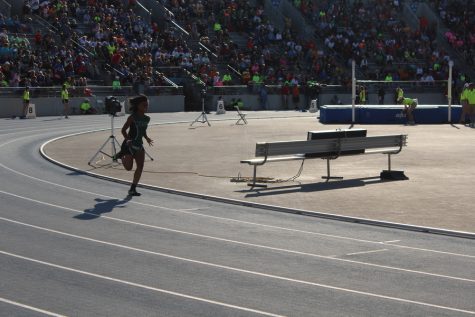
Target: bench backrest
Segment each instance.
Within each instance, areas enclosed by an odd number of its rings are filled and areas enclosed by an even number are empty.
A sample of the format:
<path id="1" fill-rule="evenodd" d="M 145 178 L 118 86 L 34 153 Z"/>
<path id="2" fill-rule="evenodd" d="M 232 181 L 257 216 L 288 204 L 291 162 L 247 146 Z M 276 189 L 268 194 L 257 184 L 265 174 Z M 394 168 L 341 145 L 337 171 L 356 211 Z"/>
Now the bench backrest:
<path id="1" fill-rule="evenodd" d="M 266 142 L 256 143 L 256 157 L 275 156 L 303 154 L 316 154 L 321 153 L 338 154 L 345 151 L 380 149 L 396 149 L 406 145 L 407 139 L 407 135 L 389 135 L 385 136 L 358 137 L 346 138 L 339 138 L 315 140 L 301 141 Z"/>

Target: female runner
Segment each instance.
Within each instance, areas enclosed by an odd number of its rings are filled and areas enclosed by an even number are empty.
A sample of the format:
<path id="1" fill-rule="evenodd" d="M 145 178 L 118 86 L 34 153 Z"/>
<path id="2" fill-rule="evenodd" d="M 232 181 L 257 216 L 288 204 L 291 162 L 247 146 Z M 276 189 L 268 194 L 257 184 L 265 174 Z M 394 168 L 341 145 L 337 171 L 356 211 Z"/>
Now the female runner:
<path id="1" fill-rule="evenodd" d="M 129 99 L 131 115 L 127 119 L 121 130 L 124 140 L 122 144 L 120 152 L 113 157 L 114 160 L 121 159 L 123 165 L 126 170 L 129 171 L 133 168 L 133 162 L 135 159 L 136 165 L 136 169 L 134 175 L 132 184 L 128 193 L 131 196 L 140 196 L 141 194 L 136 191 L 136 187 L 139 182 L 143 171 L 145 156 L 145 151 L 143 145 L 143 137 L 151 147 L 153 145 L 153 140 L 147 136 L 147 128 L 151 118 L 145 114 L 148 108 L 148 98 L 144 95 L 140 95 Z"/>

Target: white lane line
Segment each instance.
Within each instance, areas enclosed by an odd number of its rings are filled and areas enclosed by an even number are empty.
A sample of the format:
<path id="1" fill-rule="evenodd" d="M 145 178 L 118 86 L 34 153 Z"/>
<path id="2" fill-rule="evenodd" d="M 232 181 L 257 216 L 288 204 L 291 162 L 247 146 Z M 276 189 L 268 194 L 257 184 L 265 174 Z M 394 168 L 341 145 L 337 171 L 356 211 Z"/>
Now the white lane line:
<path id="1" fill-rule="evenodd" d="M 190 209 L 175 209 L 162 206 L 132 201 L 128 201 L 130 203 L 143 206 L 190 215 L 206 218 L 237 223 L 254 226 L 304 234 L 351 241 L 365 243 L 383 245 L 390 242 L 385 242 L 366 240 L 348 237 L 309 231 L 264 224 L 239 220 L 223 217 L 208 215 L 190 211 Z M 98 196 L 111 199 L 121 199 L 116 197 L 87 191 L 80 189 L 67 186 L 31 176 L 10 168 L 1 163 L 0 166 L 1 167 L 11 172 L 21 176 L 54 186 L 94 196 Z M 391 247 L 416 251 L 433 253 L 459 257 L 474 258 L 475 260 L 475 256 L 464 254 L 442 251 L 422 248 L 400 245 L 391 245 Z M 397 242 L 401 240 L 393 240 Z"/>
<path id="2" fill-rule="evenodd" d="M 31 306 L 27 305 L 14 301 L 4 298 L 0 297 L 0 302 L 16 306 L 32 311 L 44 314 L 44 315 L 56 317 L 67 317 L 64 315 L 57 314 L 46 310 L 41 309 Z"/>
<path id="3" fill-rule="evenodd" d="M 115 199 L 121 200 L 123 198 L 119 198 L 98 193 L 92 192 L 63 185 L 48 181 L 37 178 L 23 173 L 12 169 L 8 167 L 1 163 L 0 162 L 0 167 L 9 171 L 27 178 L 42 182 L 51 185 L 69 190 L 86 194 L 93 196 L 97 196 L 106 198 Z M 191 211 L 188 211 L 194 209 L 176 209 L 157 205 L 153 208 L 176 212 L 182 212 L 187 213 Z M 152 207 L 147 204 L 137 202 L 129 201 L 129 203 L 133 203 L 139 205 Z"/>
<path id="4" fill-rule="evenodd" d="M 206 303 L 242 311 L 244 311 L 266 316 L 277 317 L 284 317 L 284 316 L 246 307 L 234 305 L 218 301 L 212 300 L 163 289 L 132 282 L 107 276 L 76 269 L 31 258 L 7 252 L 0 250 L 0 254 L 35 263 L 67 271 L 76 273 L 109 281 L 139 288 L 157 292 L 193 300 Z"/>
<path id="5" fill-rule="evenodd" d="M 384 241 L 383 243 L 389 244 L 393 243 L 397 243 L 401 241 L 402 240 L 393 240 L 389 241 Z"/>
<path id="6" fill-rule="evenodd" d="M 175 292 L 157 288 L 123 280 L 102 275 L 80 270 L 51 263 L 11 253 L 0 250 L 0 254 L 56 268 L 85 275 L 124 284 L 127 285 L 145 289 L 186 298 L 235 309 L 259 314 L 269 316 L 277 316 L 282 316 L 254 309 L 233 305 Z M 237 271 L 270 278 L 302 284 L 349 293 L 382 299 L 428 307 L 455 312 L 459 312 L 468 314 L 475 315 L 475 311 L 471 311 L 457 308 L 438 305 L 417 301 L 394 297 L 373 293 L 338 287 L 325 284 L 310 282 L 261 273 L 238 269 L 234 269 Z M 227 268 L 223 266 L 222 268 Z"/>
<path id="7" fill-rule="evenodd" d="M 76 213 L 92 215 L 100 218 L 138 226 L 175 233 L 212 240 L 233 244 L 262 249 L 298 255 L 301 256 L 306 256 L 354 264 L 392 270 L 407 273 L 417 274 L 440 278 L 462 281 L 466 282 L 475 283 L 475 280 L 426 272 L 407 269 L 358 261 L 321 255 L 293 250 L 274 247 L 239 241 L 223 238 L 195 233 L 184 231 L 163 227 L 131 221 L 123 219 L 86 212 L 66 207 L 48 203 L 6 192 L 0 190 L 1 193 L 29 201 L 63 210 L 67 210 Z M 0 217 L 0 219 L 7 219 L 9 218 Z"/>
<path id="8" fill-rule="evenodd" d="M 17 131 L 9 133 L 0 134 L 0 137 L 7 136 L 12 134 L 27 133 L 39 132 L 44 131 L 50 131 L 61 130 L 67 128 L 67 131 L 77 131 L 77 129 L 72 129 L 73 127 L 78 128 L 84 129 L 88 129 L 97 127 L 97 128 L 101 129 L 102 128 L 97 126 L 99 125 L 93 124 L 90 124 L 86 125 L 81 125 L 64 127 L 52 128 L 47 128 L 35 129 L 23 131 Z M 16 138 L 14 141 L 17 140 Z M 36 136 L 38 135 L 33 135 Z"/>
<path id="9" fill-rule="evenodd" d="M 359 252 L 351 253 L 346 254 L 347 256 L 358 255 L 374 253 L 387 251 L 387 249 L 380 249 L 376 250 L 364 251 Z"/>

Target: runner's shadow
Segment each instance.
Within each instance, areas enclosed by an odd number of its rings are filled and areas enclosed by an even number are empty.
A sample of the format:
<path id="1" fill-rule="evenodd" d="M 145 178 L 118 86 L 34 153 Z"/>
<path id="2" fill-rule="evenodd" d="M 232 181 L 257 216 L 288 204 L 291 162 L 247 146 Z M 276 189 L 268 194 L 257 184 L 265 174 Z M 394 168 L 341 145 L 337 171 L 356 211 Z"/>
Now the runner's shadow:
<path id="1" fill-rule="evenodd" d="M 108 199 L 106 200 L 98 198 L 94 199 L 97 203 L 91 208 L 86 209 L 83 213 L 78 215 L 74 216 L 74 218 L 82 220 L 93 220 L 101 217 L 102 214 L 112 212 L 116 208 L 124 208 L 126 203 L 131 200 L 131 196 L 129 196 L 122 200 L 116 199 Z"/>

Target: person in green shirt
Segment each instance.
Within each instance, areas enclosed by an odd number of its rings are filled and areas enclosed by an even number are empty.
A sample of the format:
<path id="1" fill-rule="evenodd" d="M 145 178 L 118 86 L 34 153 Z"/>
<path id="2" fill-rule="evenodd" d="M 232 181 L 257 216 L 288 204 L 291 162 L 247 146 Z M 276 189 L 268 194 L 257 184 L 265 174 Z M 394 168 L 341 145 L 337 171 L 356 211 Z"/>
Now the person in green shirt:
<path id="1" fill-rule="evenodd" d="M 121 159 L 124 168 L 128 171 L 132 170 L 134 159 L 136 163 L 136 168 L 131 186 L 128 192 L 129 196 L 140 196 L 141 194 L 136 191 L 137 184 L 138 184 L 142 174 L 145 158 L 145 150 L 143 146 L 143 137 L 151 147 L 153 144 L 153 140 L 147 136 L 147 131 L 148 125 L 150 121 L 150 117 L 145 114 L 147 112 L 149 104 L 148 98 L 144 95 L 140 95 L 129 100 L 131 114 L 127 119 L 121 130 L 124 140 L 122 144 L 120 152 L 113 156 L 113 160 Z"/>
<path id="2" fill-rule="evenodd" d="M 393 81 L 393 78 L 391 74 L 389 73 L 388 73 L 385 78 L 385 81 Z"/>
<path id="3" fill-rule="evenodd" d="M 469 85 L 470 84 L 466 83 L 463 88 L 460 97 L 460 101 L 462 108 L 462 112 L 460 118 L 459 123 L 465 125 L 466 121 L 466 117 L 469 113 L 470 111 L 470 107 L 468 103 L 468 99 Z"/>
<path id="4" fill-rule="evenodd" d="M 404 109 L 403 111 L 406 115 L 408 120 L 408 124 L 410 125 L 414 125 L 415 123 L 413 112 L 417 106 L 417 101 L 416 99 L 408 98 L 402 96 L 398 98 L 398 103 L 404 105 Z"/>
<path id="5" fill-rule="evenodd" d="M 25 119 L 27 114 L 28 109 L 30 102 L 30 91 L 28 86 L 26 86 L 22 96 L 23 105 L 22 114 L 20 117 L 20 119 Z"/>
<path id="6" fill-rule="evenodd" d="M 470 83 L 466 94 L 469 108 L 470 123 L 470 127 L 473 128 L 475 128 L 475 85 L 474 83 Z"/>
<path id="7" fill-rule="evenodd" d="M 230 85 L 232 80 L 232 78 L 230 74 L 226 73 L 223 77 L 223 84 L 226 85 Z"/>
<path id="8" fill-rule="evenodd" d="M 236 103 L 236 105 L 241 111 L 244 107 L 244 102 L 239 98 Z"/>
<path id="9" fill-rule="evenodd" d="M 397 87 L 394 94 L 394 102 L 398 103 L 398 100 L 402 97 L 404 97 L 404 93 L 402 88 L 398 87 Z"/>
<path id="10" fill-rule="evenodd" d="M 366 103 L 366 90 L 364 86 L 361 86 L 360 90 L 359 97 L 360 104 L 365 105 Z"/>
<path id="11" fill-rule="evenodd" d="M 112 83 L 112 89 L 115 90 L 120 90 L 121 88 L 121 83 L 118 76 L 117 75 Z"/>
<path id="12" fill-rule="evenodd" d="M 80 110 L 82 114 L 95 114 L 96 112 L 96 111 L 91 105 L 89 99 L 86 98 L 80 105 Z"/>
<path id="13" fill-rule="evenodd" d="M 61 98 L 64 109 L 64 113 L 63 113 L 66 119 L 68 119 L 69 107 L 69 92 L 66 84 L 63 84 L 61 92 Z"/>
<path id="14" fill-rule="evenodd" d="M 261 81 L 260 77 L 258 73 L 257 73 L 255 74 L 254 74 L 252 78 L 252 82 L 255 84 L 259 84 Z"/>

